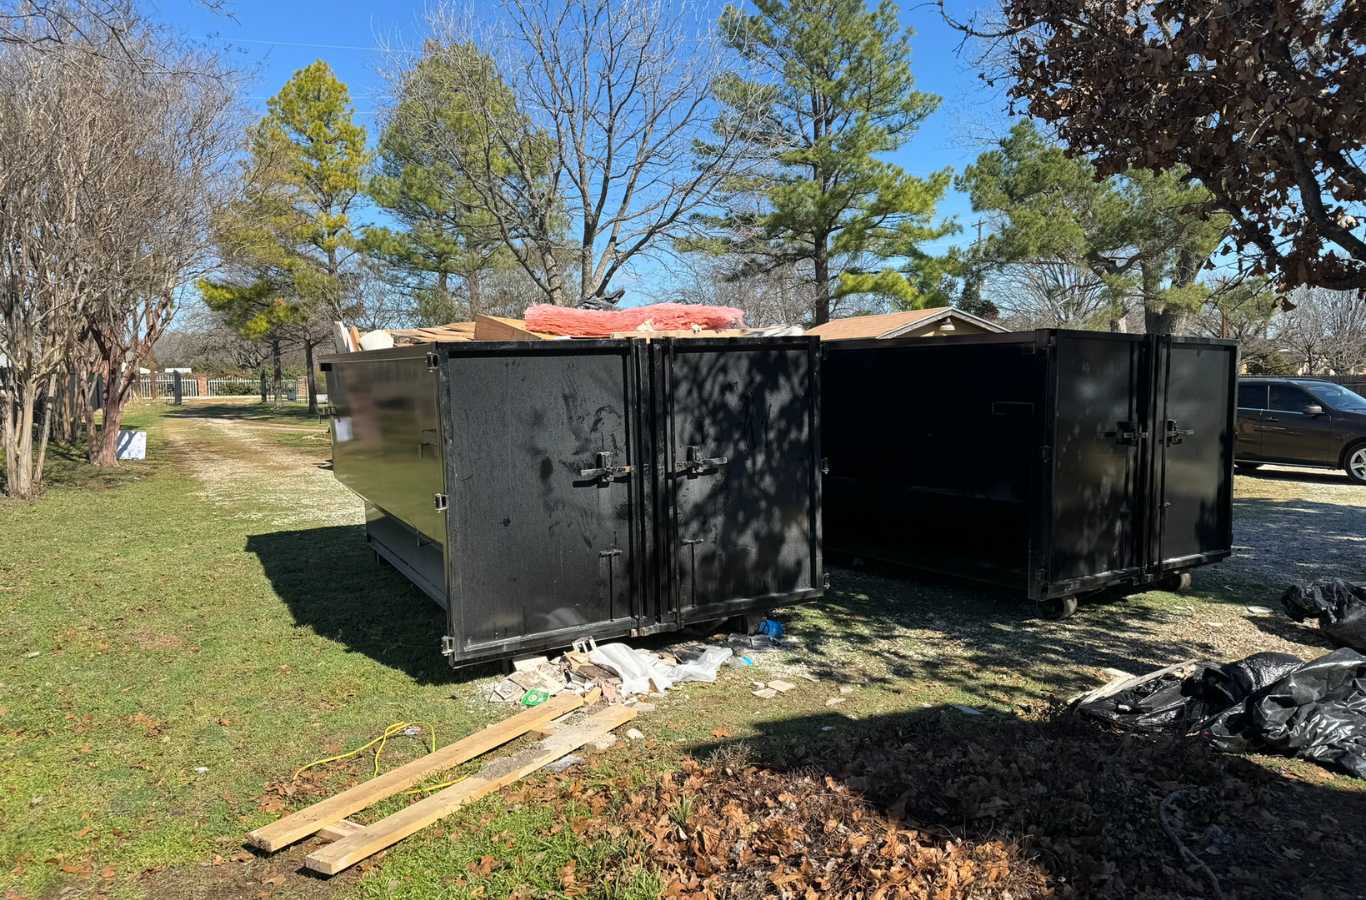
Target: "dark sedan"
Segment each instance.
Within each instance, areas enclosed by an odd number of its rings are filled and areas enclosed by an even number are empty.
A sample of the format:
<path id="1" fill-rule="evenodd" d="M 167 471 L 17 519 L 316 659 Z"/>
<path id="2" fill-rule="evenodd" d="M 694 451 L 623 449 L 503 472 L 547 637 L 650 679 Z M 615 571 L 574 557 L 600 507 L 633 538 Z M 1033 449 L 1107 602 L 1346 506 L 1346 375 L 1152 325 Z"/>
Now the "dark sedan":
<path id="1" fill-rule="evenodd" d="M 1304 378 L 1264 378 L 1239 379 L 1236 461 L 1240 469 L 1250 470 L 1267 463 L 1343 469 L 1354 482 L 1366 485 L 1366 397 L 1333 382 Z"/>

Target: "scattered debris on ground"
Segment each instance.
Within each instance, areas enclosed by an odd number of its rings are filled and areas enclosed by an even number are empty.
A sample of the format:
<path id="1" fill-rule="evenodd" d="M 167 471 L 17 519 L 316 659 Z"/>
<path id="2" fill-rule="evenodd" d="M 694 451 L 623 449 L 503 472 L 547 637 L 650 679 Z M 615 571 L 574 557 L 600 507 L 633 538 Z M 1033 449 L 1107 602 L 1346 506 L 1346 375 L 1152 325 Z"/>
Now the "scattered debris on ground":
<path id="1" fill-rule="evenodd" d="M 597 687 L 610 703 L 646 694 L 663 694 L 678 684 L 689 682 L 713 683 L 723 664 L 738 668 L 754 667 L 763 653 L 786 648 L 780 623 L 766 618 L 759 623 L 759 632 L 753 635 L 733 634 L 708 641 L 691 640 L 654 651 L 618 643 L 598 644 L 591 638 L 575 642 L 572 649 L 553 659 L 542 655 L 513 661 L 513 671 L 500 681 L 483 688 L 486 700 L 533 706 L 563 692 L 583 694 Z M 773 694 L 755 692 L 757 696 L 768 697 L 791 690 L 796 685 L 779 679 L 767 685 Z"/>
<path id="2" fill-rule="evenodd" d="M 1201 736 L 1216 748 L 1228 752 L 1262 752 L 1296 756 L 1366 779 L 1366 657 L 1346 647 L 1307 662 L 1286 653 L 1259 653 L 1229 664 L 1187 661 L 1139 677 L 1120 679 L 1082 698 L 1077 707 L 1080 714 L 1128 730 Z"/>

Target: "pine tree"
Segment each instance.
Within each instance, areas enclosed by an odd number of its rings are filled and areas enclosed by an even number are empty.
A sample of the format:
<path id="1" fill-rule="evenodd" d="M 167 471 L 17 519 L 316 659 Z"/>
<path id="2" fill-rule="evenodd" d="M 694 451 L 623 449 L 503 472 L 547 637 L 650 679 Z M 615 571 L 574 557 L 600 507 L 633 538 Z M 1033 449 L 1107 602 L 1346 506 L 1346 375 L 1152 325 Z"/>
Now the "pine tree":
<path id="1" fill-rule="evenodd" d="M 974 248 L 970 265 L 978 269 L 1044 260 L 1056 260 L 1083 267 L 1105 282 L 1113 299 L 1112 321 L 1121 318 L 1129 296 L 1138 295 L 1142 300 L 1147 331 L 1155 333 L 1178 329 L 1187 315 L 1201 305 L 1208 291 L 1196 278 L 1228 228 L 1228 218 L 1214 211 L 1211 195 L 1201 186 L 1189 182 L 1181 169 L 1155 173 L 1139 170 L 1100 180 L 1088 162 L 1071 157 L 1041 136 L 1029 121 L 1018 123 L 996 149 L 983 154 L 960 176 L 959 187 L 969 193 L 974 211 L 988 213 L 995 231 Z"/>
<path id="2" fill-rule="evenodd" d="M 250 157 L 244 164 L 244 196 L 215 225 L 220 254 L 240 277 L 200 283 L 206 302 L 248 338 L 271 340 L 279 377 L 278 350 L 280 342 L 292 337 L 304 348 L 307 371 L 309 410 L 316 411 L 316 383 L 312 351 L 329 333 L 328 322 L 353 317 L 355 310 L 351 266 L 361 245 L 351 214 L 361 194 L 367 161 L 365 129 L 354 123 L 349 91 L 321 59 L 295 73 L 278 94 L 268 100 L 268 114 L 248 131 Z"/>
<path id="3" fill-rule="evenodd" d="M 370 180 L 369 195 L 403 227 L 370 227 L 365 230 L 365 249 L 405 277 L 417 302 L 417 319 L 423 324 L 437 324 L 484 311 L 480 275 L 515 264 L 492 217 L 480 208 L 478 192 L 448 159 L 475 154 L 488 143 L 478 115 L 469 98 L 472 91 L 499 97 L 510 108 L 516 103 L 486 56 L 471 44 L 441 45 L 431 41 L 414 67 L 403 73 L 394 108 L 388 117 L 378 145 L 378 173 Z M 466 302 L 462 311 L 454 301 L 450 280 L 453 275 L 463 282 Z M 477 83 L 470 83 L 470 73 L 483 74 Z"/>
<path id="4" fill-rule="evenodd" d="M 775 74 L 759 81 L 734 72 L 719 80 L 716 96 L 732 112 L 728 123 L 745 122 L 747 141 L 757 168 L 731 180 L 715 214 L 695 217 L 711 235 L 678 243 L 684 249 L 739 255 L 743 262 L 733 274 L 740 278 L 794 265 L 811 271 L 816 291 L 814 323 L 828 321 L 833 302 L 846 295 L 878 295 L 905 309 L 947 303 L 944 285 L 953 262 L 929 256 L 920 245 L 956 230 L 952 224 L 934 224 L 935 207 L 952 179 L 949 169 L 918 179 L 880 157 L 901 147 L 940 103 L 938 97 L 914 90 L 910 62 L 910 32 L 900 29 L 896 4 L 886 0 L 870 11 L 861 0 L 756 0 L 753 16 L 729 5 L 720 19 L 724 40 L 753 69 Z M 756 121 L 740 111 L 752 109 L 757 100 L 763 111 Z"/>

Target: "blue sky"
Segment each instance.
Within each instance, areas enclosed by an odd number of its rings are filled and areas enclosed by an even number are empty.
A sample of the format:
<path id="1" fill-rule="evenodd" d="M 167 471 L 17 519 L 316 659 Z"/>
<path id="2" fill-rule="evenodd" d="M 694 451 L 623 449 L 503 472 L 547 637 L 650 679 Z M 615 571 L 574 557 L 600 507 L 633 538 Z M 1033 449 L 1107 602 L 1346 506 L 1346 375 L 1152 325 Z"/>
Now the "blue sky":
<path id="1" fill-rule="evenodd" d="M 297 70 L 321 57 L 350 88 L 359 119 L 374 140 L 375 116 L 383 83 L 377 72 L 384 54 L 378 45 L 397 40 L 410 46 L 421 39 L 426 0 L 403 0 L 382 4 L 352 0 L 227 0 L 227 15 L 216 13 L 191 0 L 163 0 L 152 11 L 155 16 L 190 37 L 228 49 L 235 64 L 252 75 L 246 92 L 253 107 L 263 111 L 265 102 Z M 959 171 L 985 149 L 989 140 L 1004 133 L 1007 123 L 1003 93 L 984 85 L 970 66 L 970 50 L 959 54 L 960 35 L 942 21 L 937 5 L 919 0 L 903 0 L 902 20 L 917 31 L 912 43 L 912 63 L 918 88 L 942 96 L 942 106 L 892 159 L 912 174 L 924 175 L 949 166 Z M 952 193 L 941 205 L 942 216 L 955 216 L 964 230 L 953 242 L 964 241 L 972 234 L 973 215 L 965 197 Z M 955 15 L 966 15 L 972 6 L 956 1 L 949 6 Z M 719 14 L 721 0 L 708 0 Z"/>

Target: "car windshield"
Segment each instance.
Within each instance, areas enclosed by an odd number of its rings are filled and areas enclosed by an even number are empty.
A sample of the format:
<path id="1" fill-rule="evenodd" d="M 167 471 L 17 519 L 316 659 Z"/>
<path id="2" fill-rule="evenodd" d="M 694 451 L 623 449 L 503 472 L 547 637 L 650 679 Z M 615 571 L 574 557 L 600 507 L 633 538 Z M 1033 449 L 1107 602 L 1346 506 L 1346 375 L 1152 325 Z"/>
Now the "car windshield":
<path id="1" fill-rule="evenodd" d="M 1305 386 L 1317 399 L 1337 410 L 1359 412 L 1366 412 L 1366 398 L 1359 394 L 1343 386 L 1334 384 L 1314 384 Z"/>

